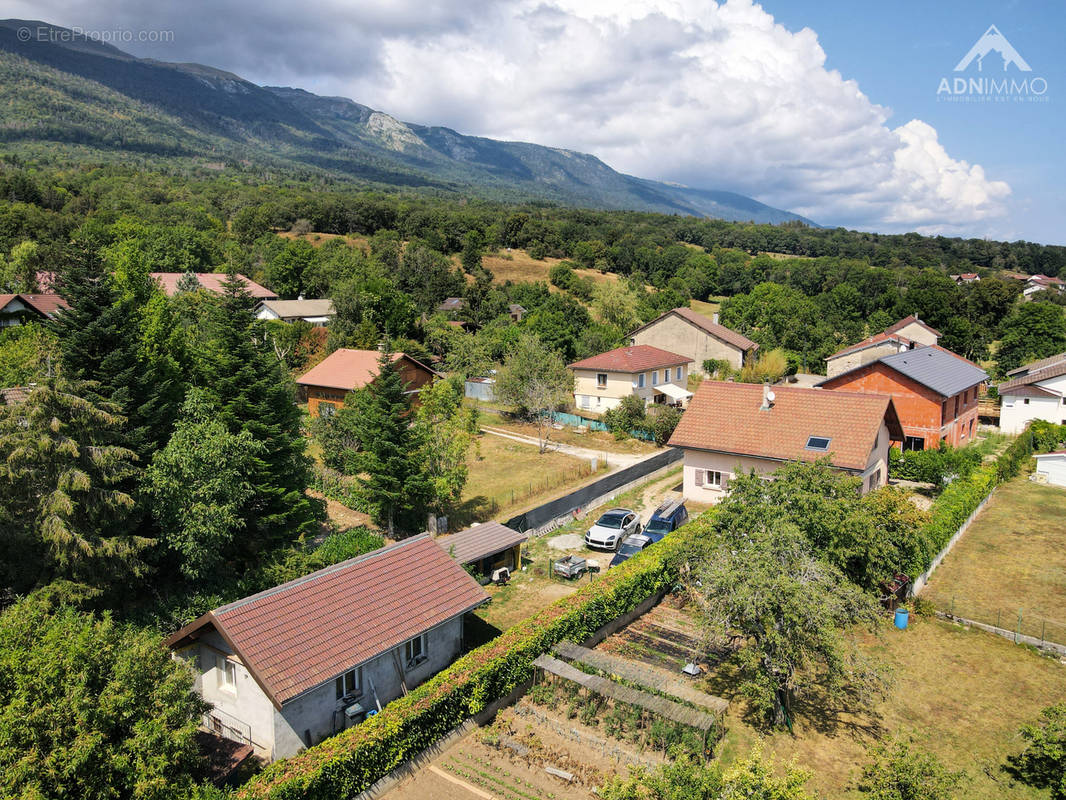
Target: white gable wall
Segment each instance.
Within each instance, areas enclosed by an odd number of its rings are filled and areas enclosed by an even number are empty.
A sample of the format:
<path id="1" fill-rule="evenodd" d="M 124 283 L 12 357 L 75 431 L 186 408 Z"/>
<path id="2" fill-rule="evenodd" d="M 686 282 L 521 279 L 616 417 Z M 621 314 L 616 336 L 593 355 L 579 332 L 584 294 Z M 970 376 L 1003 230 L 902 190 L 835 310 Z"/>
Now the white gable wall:
<path id="1" fill-rule="evenodd" d="M 1066 400 L 1062 397 L 1024 397 L 1012 395 L 1008 393 L 1002 394 L 1000 414 L 1000 427 L 1003 432 L 1011 434 L 1020 434 L 1031 420 L 1039 419 L 1061 425 L 1066 419 Z M 1036 386 L 1049 389 L 1066 395 L 1066 375 L 1037 382 Z"/>

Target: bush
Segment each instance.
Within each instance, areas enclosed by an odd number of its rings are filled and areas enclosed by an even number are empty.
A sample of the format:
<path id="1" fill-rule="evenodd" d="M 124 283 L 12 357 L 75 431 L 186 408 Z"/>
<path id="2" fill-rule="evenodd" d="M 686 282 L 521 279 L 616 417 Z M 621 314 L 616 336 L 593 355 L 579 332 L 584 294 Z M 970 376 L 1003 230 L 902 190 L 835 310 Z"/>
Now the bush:
<path id="1" fill-rule="evenodd" d="M 647 411 L 644 400 L 639 395 L 631 394 L 623 398 L 619 405 L 605 412 L 603 419 L 609 430 L 617 436 L 621 433 L 623 437 L 636 429 L 645 428 Z"/>
<path id="2" fill-rule="evenodd" d="M 954 792 L 963 774 L 950 771 L 931 753 L 919 750 L 914 742 L 898 739 L 892 743 L 874 749 L 874 761 L 865 767 L 859 787 L 865 797 L 875 800 L 951 800 L 956 796 Z"/>
<path id="3" fill-rule="evenodd" d="M 734 375 L 735 371 L 728 360 L 724 359 L 707 359 L 702 362 L 702 370 L 710 377 L 717 380 L 725 380 Z"/>
<path id="4" fill-rule="evenodd" d="M 651 432 L 657 445 L 662 446 L 669 440 L 680 421 L 682 416 L 682 411 L 676 407 L 668 406 L 658 406 L 653 411 L 651 418 Z"/>
<path id="5" fill-rule="evenodd" d="M 902 452 L 894 446 L 890 451 L 889 465 L 891 477 L 900 479 L 932 483 L 939 486 L 948 480 L 967 477 L 981 463 L 981 453 L 973 447 L 955 449 L 942 442 L 938 449 Z"/>
<path id="6" fill-rule="evenodd" d="M 522 622 L 459 660 L 364 722 L 292 758 L 274 763 L 237 792 L 238 798 L 330 798 L 354 796 L 497 699 L 503 698 L 532 678 L 534 659 L 565 638 L 580 642 L 604 624 L 629 611 L 648 598 L 671 587 L 677 581 L 680 565 L 694 543 L 695 529 L 704 527 L 694 524 L 681 529 L 641 555 L 605 572 L 599 579 Z"/>
<path id="7" fill-rule="evenodd" d="M 1043 709 L 1039 722 L 1022 726 L 1021 735 L 1029 744 L 1019 756 L 1011 758 L 1013 771 L 1027 784 L 1040 788 L 1050 788 L 1052 800 L 1066 800 L 1066 702 Z"/>
<path id="8" fill-rule="evenodd" d="M 116 625 L 108 616 L 98 618 L 63 607 L 54 610 L 38 599 L 26 599 L 6 609 L 0 617 L 0 797 L 131 798 L 145 800 L 177 800 L 194 792 L 195 776 L 202 767 L 195 735 L 202 714 L 209 707 L 193 691 L 193 676 L 183 663 L 172 660 L 157 634 Z"/>

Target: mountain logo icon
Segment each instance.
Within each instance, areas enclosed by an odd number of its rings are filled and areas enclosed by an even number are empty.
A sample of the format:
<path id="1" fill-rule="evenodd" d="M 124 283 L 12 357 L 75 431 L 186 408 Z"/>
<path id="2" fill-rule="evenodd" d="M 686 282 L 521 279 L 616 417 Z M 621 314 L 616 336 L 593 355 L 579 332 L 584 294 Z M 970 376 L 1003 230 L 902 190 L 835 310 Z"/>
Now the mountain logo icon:
<path id="1" fill-rule="evenodd" d="M 978 71 L 982 71 L 982 63 L 985 56 L 994 51 L 999 53 L 1003 59 L 1003 66 L 1004 72 L 1012 62 L 1020 71 L 1029 72 L 1033 70 L 995 25 L 991 25 L 955 67 L 953 71 L 960 72 L 965 71 L 976 59 Z"/>

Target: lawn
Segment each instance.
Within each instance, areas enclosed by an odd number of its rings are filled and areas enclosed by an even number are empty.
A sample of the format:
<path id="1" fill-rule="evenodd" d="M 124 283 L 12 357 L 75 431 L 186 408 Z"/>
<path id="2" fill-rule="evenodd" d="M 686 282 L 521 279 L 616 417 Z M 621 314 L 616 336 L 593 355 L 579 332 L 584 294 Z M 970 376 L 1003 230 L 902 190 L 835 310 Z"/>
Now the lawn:
<path id="1" fill-rule="evenodd" d="M 450 525 L 453 529 L 468 522 L 492 519 L 504 519 L 519 511 L 561 494 L 594 478 L 588 461 L 552 451 L 539 453 L 537 447 L 491 435 L 480 435 L 468 456 L 469 474 L 463 496 L 464 505 Z"/>
<path id="2" fill-rule="evenodd" d="M 714 315 L 720 310 L 720 300 L 717 299 L 711 302 L 703 301 L 692 299 L 690 302 L 690 308 L 697 313 L 703 316 L 713 320 Z"/>
<path id="3" fill-rule="evenodd" d="M 565 426 L 561 430 L 551 429 L 549 437 L 551 441 L 602 452 L 638 455 L 651 454 L 661 449 L 653 443 L 631 437 L 618 441 L 612 434 L 605 431 L 590 431 L 584 434 L 578 433 L 573 427 Z M 538 428 L 534 423 L 518 421 L 505 416 L 482 405 L 480 411 L 479 422 L 484 425 L 509 431 L 526 436 L 538 437 Z"/>
<path id="4" fill-rule="evenodd" d="M 998 488 L 982 512 L 933 575 L 922 596 L 961 616 L 1015 630 L 1020 609 L 1022 616 L 1022 632 L 1039 637 L 1043 627 L 1047 638 L 1066 645 L 1066 489 L 1033 483 L 1021 476 Z"/>
<path id="5" fill-rule="evenodd" d="M 871 745 L 897 735 L 915 735 L 918 745 L 935 753 L 949 768 L 966 772 L 957 797 L 972 800 L 1044 798 L 1048 795 L 1014 782 L 1004 769 L 1008 757 L 1024 747 L 1017 728 L 1066 695 L 1066 666 L 996 636 L 938 620 L 912 616 L 909 629 L 903 632 L 887 626 L 880 638 L 868 636 L 861 639 L 861 649 L 884 660 L 891 669 L 891 682 L 886 698 L 865 709 L 828 707 L 817 693 L 798 700 L 794 732 L 767 730 L 749 716 L 745 699 L 736 692 L 737 678 L 727 669 L 709 673 L 702 688 L 730 700 L 726 735 L 720 747 L 720 757 L 726 764 L 746 755 L 755 741 L 762 738 L 767 750 L 784 762 L 794 757 L 798 765 L 814 773 L 808 786 L 827 800 L 851 800 L 861 797 L 854 788 Z M 679 669 L 690 651 L 679 640 L 678 613 L 663 604 L 602 646 L 628 656 Z"/>

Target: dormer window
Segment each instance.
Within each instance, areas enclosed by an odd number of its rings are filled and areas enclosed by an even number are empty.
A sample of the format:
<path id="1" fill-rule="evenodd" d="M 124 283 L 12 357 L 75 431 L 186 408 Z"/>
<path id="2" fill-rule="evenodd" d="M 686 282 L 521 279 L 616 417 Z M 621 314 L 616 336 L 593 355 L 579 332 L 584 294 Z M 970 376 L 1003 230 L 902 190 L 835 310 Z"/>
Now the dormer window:
<path id="1" fill-rule="evenodd" d="M 808 450 L 823 452 L 827 452 L 831 441 L 831 439 L 827 437 L 810 436 L 807 441 L 806 448 Z"/>

